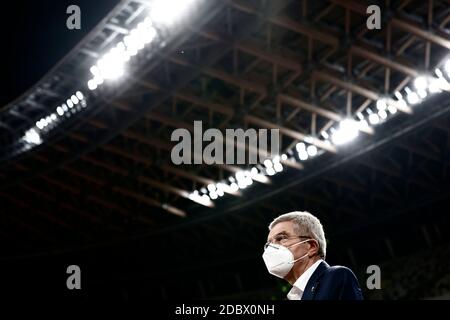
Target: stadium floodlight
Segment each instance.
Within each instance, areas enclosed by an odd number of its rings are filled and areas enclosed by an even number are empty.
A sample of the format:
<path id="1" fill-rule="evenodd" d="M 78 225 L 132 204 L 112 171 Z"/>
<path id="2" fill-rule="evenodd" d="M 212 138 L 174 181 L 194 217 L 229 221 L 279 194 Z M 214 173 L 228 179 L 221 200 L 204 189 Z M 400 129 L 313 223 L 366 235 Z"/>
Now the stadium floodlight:
<path id="1" fill-rule="evenodd" d="M 413 105 L 418 103 L 420 100 L 420 98 L 417 93 L 413 92 L 409 92 L 411 93 L 408 93 L 407 98 L 408 102 Z"/>
<path id="2" fill-rule="evenodd" d="M 155 29 L 151 18 L 147 17 L 144 21 L 139 23 L 136 28 L 132 29 L 123 39 L 123 41 L 118 42 L 116 46 L 112 48 L 98 60 L 96 64 L 91 67 L 90 70 L 94 77 L 88 81 L 87 85 L 90 90 L 94 90 L 106 80 L 114 80 L 118 79 L 124 75 L 126 63 L 141 50 L 155 39 L 157 35 L 157 30 Z M 163 1 L 159 0 L 155 3 L 166 4 L 171 2 L 166 0 Z M 175 7 L 172 7 L 173 12 L 177 10 Z M 190 1 L 182 1 L 186 3 Z"/>
<path id="3" fill-rule="evenodd" d="M 95 76 L 92 80 L 93 80 L 93 83 L 97 86 L 101 85 L 101 83 L 102 85 L 104 81 L 103 77 L 99 76 Z"/>
<path id="4" fill-rule="evenodd" d="M 213 184 L 209 184 L 207 187 L 207 188 L 210 192 L 214 192 L 216 189 L 216 188 L 215 184 L 211 183 Z"/>
<path id="5" fill-rule="evenodd" d="M 218 198 L 218 194 L 214 191 L 212 191 L 209 193 L 209 197 L 213 200 L 217 199 Z"/>
<path id="6" fill-rule="evenodd" d="M 277 172 L 282 172 L 283 170 L 283 166 L 280 162 L 276 162 L 275 164 L 274 162 L 274 170 Z"/>
<path id="7" fill-rule="evenodd" d="M 302 150 L 298 152 L 299 158 L 300 160 L 304 161 L 308 159 L 308 154 L 306 150 Z"/>
<path id="8" fill-rule="evenodd" d="M 58 115 L 61 116 L 65 113 L 64 112 L 61 106 L 58 106 L 56 110 Z"/>
<path id="9" fill-rule="evenodd" d="M 33 128 L 32 128 L 28 130 L 23 137 L 23 139 L 26 143 L 31 144 L 38 145 L 42 143 L 42 142 L 41 138 L 38 132 Z"/>
<path id="10" fill-rule="evenodd" d="M 236 178 L 239 188 L 243 189 L 252 184 L 253 182 L 252 178 L 251 177 L 251 172 L 249 171 L 240 171 L 236 173 Z"/>
<path id="11" fill-rule="evenodd" d="M 410 89 L 409 87 L 406 87 L 405 90 L 407 93 L 407 99 L 408 103 L 412 104 L 412 105 L 416 104 L 420 102 L 420 98 L 418 94 Z"/>
<path id="12" fill-rule="evenodd" d="M 264 159 L 264 166 L 267 168 L 272 168 L 273 164 L 271 160 L 270 159 L 266 159 L 265 161 Z"/>
<path id="13" fill-rule="evenodd" d="M 150 19 L 146 17 L 145 21 L 138 24 L 137 28 L 131 31 L 126 43 L 124 38 L 125 45 L 134 51 L 143 49 L 146 45 L 153 41 L 157 35 L 156 29 L 154 28 Z M 122 50 L 122 46 L 121 43 L 118 47 L 119 50 Z M 127 55 L 126 51 L 123 52 Z M 130 48 L 133 47 L 135 48 Z"/>
<path id="14" fill-rule="evenodd" d="M 93 90 L 97 89 L 97 83 L 93 80 L 95 79 L 90 79 L 87 84 L 87 85 L 89 89 L 89 90 L 93 91 Z"/>
<path id="15" fill-rule="evenodd" d="M 137 38 L 136 37 L 136 33 L 134 33 L 130 32 L 130 34 L 124 37 L 124 38 L 123 42 L 119 43 L 119 47 L 122 47 L 122 43 L 125 48 L 126 46 L 126 54 L 124 58 L 125 61 L 130 59 L 130 57 L 134 56 L 138 53 L 140 45 Z"/>
<path id="16" fill-rule="evenodd" d="M 253 167 L 250 172 L 251 176 L 259 175 L 257 174 L 259 173 L 257 168 L 255 167 Z"/>
<path id="17" fill-rule="evenodd" d="M 225 194 L 224 193 L 223 189 L 217 189 L 216 192 L 219 197 L 221 197 Z"/>
<path id="18" fill-rule="evenodd" d="M 380 119 L 385 120 L 387 118 L 387 114 L 385 110 L 379 110 L 378 115 L 380 118 Z"/>
<path id="19" fill-rule="evenodd" d="M 380 119 L 378 115 L 378 114 L 373 113 L 371 114 L 370 114 L 368 118 L 370 123 L 370 124 L 375 125 L 379 124 L 380 123 Z"/>
<path id="20" fill-rule="evenodd" d="M 97 66 L 99 70 L 102 79 L 108 79 L 112 80 L 116 79 L 120 77 L 124 74 L 124 57 L 117 52 L 114 47 L 111 51 L 106 54 L 98 61 Z"/>
<path id="21" fill-rule="evenodd" d="M 426 77 L 424 76 L 418 76 L 414 81 L 414 85 L 417 90 L 426 90 L 428 85 L 428 82 Z"/>
<path id="22" fill-rule="evenodd" d="M 442 72 L 439 68 L 437 68 L 435 69 L 435 73 L 437 76 L 437 80 L 435 84 L 435 85 L 439 87 L 439 92 L 449 87 L 449 83 L 445 78 Z"/>
<path id="23" fill-rule="evenodd" d="M 223 191 L 225 189 L 226 185 L 222 182 L 218 182 L 215 186 L 217 191 L 218 190 L 222 190 Z"/>
<path id="24" fill-rule="evenodd" d="M 396 107 L 392 105 L 388 105 L 388 110 L 391 114 L 395 114 L 397 112 L 397 108 Z"/>
<path id="25" fill-rule="evenodd" d="M 317 155 L 318 151 L 316 146 L 314 145 L 309 145 L 307 148 L 307 152 L 309 156 L 313 157 Z"/>
<path id="26" fill-rule="evenodd" d="M 210 205 L 210 198 L 208 195 L 204 194 L 200 196 L 197 190 L 195 190 L 195 191 L 189 194 L 188 197 L 191 200 L 198 203 L 203 205 L 208 206 Z"/>
<path id="27" fill-rule="evenodd" d="M 418 96 L 422 99 L 426 98 L 427 96 L 428 95 L 426 90 L 417 90 L 417 92 Z"/>
<path id="28" fill-rule="evenodd" d="M 238 182 L 243 180 L 245 179 L 245 175 L 243 171 L 238 171 L 235 176 L 237 181 L 238 181 Z"/>
<path id="29" fill-rule="evenodd" d="M 241 189 L 245 189 L 247 186 L 246 182 L 243 180 L 239 180 L 238 183 L 238 187 Z"/>
<path id="30" fill-rule="evenodd" d="M 377 109 L 380 110 L 386 110 L 387 106 L 386 101 L 383 99 L 379 99 L 376 104 Z"/>
<path id="31" fill-rule="evenodd" d="M 77 97 L 80 101 L 84 99 L 84 96 L 82 92 L 81 91 L 77 91 L 76 94 Z"/>
<path id="32" fill-rule="evenodd" d="M 435 78 L 433 77 L 430 81 L 428 88 L 428 89 L 430 92 L 431 93 L 439 93 L 441 90 L 441 82 L 439 78 Z"/>
<path id="33" fill-rule="evenodd" d="M 266 173 L 270 176 L 272 176 L 276 173 L 274 169 L 275 168 L 270 167 L 266 169 Z"/>
<path id="34" fill-rule="evenodd" d="M 182 19 L 188 14 L 193 3 L 198 0 L 157 0 L 148 5 L 151 7 L 149 8 L 151 20 L 159 25 L 170 26 L 178 22 Z"/>
<path id="35" fill-rule="evenodd" d="M 79 103 L 79 100 L 77 96 L 76 95 L 72 95 L 71 98 L 71 100 L 73 103 L 75 105 Z"/>
<path id="36" fill-rule="evenodd" d="M 97 65 L 93 65 L 92 67 L 91 65 L 90 71 L 94 76 L 95 77 L 101 77 L 100 69 L 99 69 Z"/>
<path id="37" fill-rule="evenodd" d="M 239 179 L 238 184 L 239 189 L 243 189 L 247 188 L 248 185 L 247 184 L 245 180 L 240 180 Z"/>
<path id="38" fill-rule="evenodd" d="M 355 120 L 351 119 L 343 119 L 339 124 L 339 128 L 334 132 L 332 136 L 332 140 L 334 144 L 339 145 L 345 144 L 353 140 L 358 136 L 359 132 L 359 125 Z"/>
<path id="39" fill-rule="evenodd" d="M 232 192 L 235 192 L 239 190 L 239 186 L 234 182 L 232 184 L 231 182 L 230 189 Z"/>
<path id="40" fill-rule="evenodd" d="M 286 161 L 288 158 L 289 157 L 285 154 L 282 154 L 281 156 L 281 160 Z"/>
<path id="41" fill-rule="evenodd" d="M 298 152 L 302 152 L 302 151 L 306 150 L 306 145 L 302 142 L 296 144 L 296 149 Z"/>

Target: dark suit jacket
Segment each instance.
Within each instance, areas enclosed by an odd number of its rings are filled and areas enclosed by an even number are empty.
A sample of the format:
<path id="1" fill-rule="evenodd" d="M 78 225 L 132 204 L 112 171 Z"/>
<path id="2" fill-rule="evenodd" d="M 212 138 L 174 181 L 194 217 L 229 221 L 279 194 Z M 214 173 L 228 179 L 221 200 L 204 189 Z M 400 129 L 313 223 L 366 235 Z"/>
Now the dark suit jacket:
<path id="1" fill-rule="evenodd" d="M 331 267 L 324 261 L 319 264 L 319 265 L 310 278 L 305 288 L 302 298 L 302 300 L 363 300 L 362 292 L 359 285 L 356 277 L 352 271 L 349 268 L 341 266 L 335 266 Z"/>

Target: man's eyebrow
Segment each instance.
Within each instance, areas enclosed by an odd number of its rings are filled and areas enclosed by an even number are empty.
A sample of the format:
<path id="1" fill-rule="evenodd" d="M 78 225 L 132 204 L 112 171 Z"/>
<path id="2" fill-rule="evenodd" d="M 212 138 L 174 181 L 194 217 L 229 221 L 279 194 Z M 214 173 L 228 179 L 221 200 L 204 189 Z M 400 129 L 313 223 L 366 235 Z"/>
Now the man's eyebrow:
<path id="1" fill-rule="evenodd" d="M 278 233 L 273 236 L 273 238 L 279 236 L 280 235 L 284 235 L 289 236 L 289 235 L 286 231 L 282 231 Z M 269 237 L 267 240 L 270 241 Z"/>

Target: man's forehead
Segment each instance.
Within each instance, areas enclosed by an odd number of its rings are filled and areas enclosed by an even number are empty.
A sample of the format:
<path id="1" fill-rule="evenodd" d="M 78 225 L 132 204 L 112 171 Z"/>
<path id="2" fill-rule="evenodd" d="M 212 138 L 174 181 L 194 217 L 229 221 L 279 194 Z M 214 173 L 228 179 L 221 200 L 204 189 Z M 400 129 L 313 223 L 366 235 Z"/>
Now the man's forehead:
<path id="1" fill-rule="evenodd" d="M 277 223 L 272 229 L 269 233 L 268 238 L 270 238 L 276 235 L 284 233 L 285 234 L 292 234 L 293 229 L 293 225 L 292 221 L 282 221 L 284 222 Z"/>

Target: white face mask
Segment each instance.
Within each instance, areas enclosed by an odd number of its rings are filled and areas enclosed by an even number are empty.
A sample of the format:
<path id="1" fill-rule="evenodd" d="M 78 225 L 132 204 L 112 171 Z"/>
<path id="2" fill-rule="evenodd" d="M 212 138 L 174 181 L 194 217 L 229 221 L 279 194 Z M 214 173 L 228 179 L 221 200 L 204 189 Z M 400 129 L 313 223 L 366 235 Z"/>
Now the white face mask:
<path id="1" fill-rule="evenodd" d="M 293 267 L 294 263 L 308 256 L 308 252 L 303 256 L 299 258 L 294 260 L 294 256 L 291 251 L 287 247 L 277 244 L 269 244 L 265 250 L 262 257 L 268 270 L 270 274 L 274 275 L 280 278 L 284 278 L 290 271 Z M 289 246 L 290 247 L 312 240 L 308 239 Z"/>

